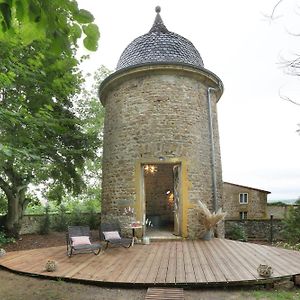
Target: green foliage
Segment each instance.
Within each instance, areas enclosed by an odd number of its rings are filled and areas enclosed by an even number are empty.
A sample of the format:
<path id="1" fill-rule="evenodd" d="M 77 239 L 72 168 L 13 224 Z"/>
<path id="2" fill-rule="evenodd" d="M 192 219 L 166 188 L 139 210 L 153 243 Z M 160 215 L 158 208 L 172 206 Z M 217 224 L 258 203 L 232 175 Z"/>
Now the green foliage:
<path id="1" fill-rule="evenodd" d="M 283 229 L 283 233 L 285 240 L 292 244 L 296 244 L 300 243 L 300 206 L 296 206 L 298 207 L 292 207 L 288 210 L 288 214 L 287 215 L 283 221 L 284 226 Z"/>
<path id="2" fill-rule="evenodd" d="M 88 11 L 83 9 L 79 9 L 76 0 L 18 0 L 14 1 L 0 1 L 0 40 L 11 42 L 17 40 L 27 46 L 34 41 L 49 40 L 49 49 L 54 53 L 59 54 L 70 50 L 74 44 L 77 48 L 77 41 L 84 33 L 84 45 L 88 50 L 97 51 L 97 43 L 100 36 L 98 27 L 93 23 L 94 19 L 93 15 Z M 92 29 L 85 29 L 92 26 Z"/>
<path id="3" fill-rule="evenodd" d="M 4 232 L 0 231 L 0 247 L 6 244 L 15 242 L 15 239 L 10 237 L 7 237 Z"/>
<path id="4" fill-rule="evenodd" d="M 77 226 L 86 225 L 86 221 L 85 218 L 82 217 L 82 211 L 80 207 L 76 206 L 75 205 L 71 211 L 70 220 L 70 225 L 71 225 Z"/>
<path id="5" fill-rule="evenodd" d="M 96 211 L 94 207 L 90 207 L 88 213 L 87 224 L 89 225 L 90 229 L 98 229 L 99 225 L 100 225 L 99 218 Z"/>
<path id="6" fill-rule="evenodd" d="M 48 234 L 49 234 L 50 230 L 51 223 L 50 216 L 50 208 L 48 204 L 44 209 L 44 217 L 42 221 L 40 229 L 40 233 L 45 235 Z"/>
<path id="7" fill-rule="evenodd" d="M 295 244 L 291 244 L 286 242 L 284 242 L 280 241 L 282 242 L 278 242 L 274 245 L 277 247 L 285 248 L 286 249 L 300 251 L 300 243 Z"/>
<path id="8" fill-rule="evenodd" d="M 6 199 L 5 195 L 1 189 L 0 190 L 0 215 L 5 215 L 7 212 L 7 197 Z"/>
<path id="9" fill-rule="evenodd" d="M 30 203 L 26 208 L 24 212 L 24 214 L 33 215 L 43 214 L 45 210 L 44 205 L 43 207 L 40 203 L 38 204 L 37 204 L 33 202 L 34 203 Z"/>
<path id="10" fill-rule="evenodd" d="M 100 210 L 100 203 L 99 199 L 92 199 L 84 201 L 80 201 L 77 199 L 69 199 L 59 206 L 57 220 L 56 224 L 55 229 L 59 231 L 64 231 L 68 225 L 80 226 L 81 225 L 89 225 L 91 229 L 97 229 L 100 224 L 98 214 Z"/>
<path id="11" fill-rule="evenodd" d="M 289 204 L 279 201 L 275 201 L 277 202 L 270 202 L 269 201 L 268 206 L 286 206 Z"/>
<path id="12" fill-rule="evenodd" d="M 296 290 L 287 291 L 283 290 L 268 290 L 270 291 L 264 290 L 259 290 L 257 291 L 247 292 L 245 296 L 254 297 L 255 299 L 270 300 L 299 300 L 299 292 Z"/>
<path id="13" fill-rule="evenodd" d="M 67 211 L 64 205 L 62 203 L 58 208 L 56 221 L 54 227 L 54 229 L 60 232 L 66 231 L 67 229 L 68 224 L 68 220 Z"/>
<path id="14" fill-rule="evenodd" d="M 247 236 L 244 227 L 237 224 L 233 224 L 228 232 L 226 232 L 226 238 L 228 238 L 234 240 L 243 241 L 247 241 Z"/>
<path id="15" fill-rule="evenodd" d="M 8 211 L 8 218 L 11 222 L 10 226 L 15 226 L 16 222 L 12 217 L 25 208 L 30 199 L 26 194 L 29 183 L 42 184 L 48 187 L 49 199 L 55 198 L 60 201 L 67 192 L 77 194 L 81 192 L 85 186 L 83 175 L 86 159 L 95 159 L 95 152 L 99 142 L 96 132 L 84 130 L 84 123 L 79 116 L 73 112 L 73 98 L 80 91 L 83 80 L 82 76 L 78 69 L 79 62 L 74 58 L 74 53 L 54 54 L 50 51 L 48 42 L 34 42 L 28 46 L 0 42 L 0 75 L 0 186 L 8 201 L 19 201 L 18 205 L 10 206 L 19 208 L 15 211 Z"/>

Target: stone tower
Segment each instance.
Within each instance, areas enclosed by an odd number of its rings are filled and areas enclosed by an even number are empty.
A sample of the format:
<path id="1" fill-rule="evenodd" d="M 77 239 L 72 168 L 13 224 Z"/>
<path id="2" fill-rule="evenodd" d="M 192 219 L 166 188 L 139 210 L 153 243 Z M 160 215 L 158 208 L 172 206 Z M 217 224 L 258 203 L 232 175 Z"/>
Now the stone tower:
<path id="1" fill-rule="evenodd" d="M 102 205 L 102 222 L 107 222 L 117 218 L 121 223 L 128 222 L 128 217 L 123 211 L 130 206 L 134 208 L 133 219 L 143 223 L 150 220 L 155 229 L 166 228 L 180 236 L 193 238 L 198 237 L 202 228 L 194 209 L 198 200 L 204 201 L 212 212 L 222 205 L 222 177 L 216 105 L 223 91 L 222 82 L 215 74 L 204 68 L 202 59 L 198 51 L 189 40 L 168 30 L 161 19 L 159 6 L 157 8 L 155 21 L 149 32 L 133 40 L 123 52 L 119 60 L 116 71 L 104 80 L 99 89 L 99 95 L 105 110 L 103 156 Z M 222 226 L 219 226 L 218 233 L 222 236 Z M 147 235 L 147 227 L 143 233 Z"/>

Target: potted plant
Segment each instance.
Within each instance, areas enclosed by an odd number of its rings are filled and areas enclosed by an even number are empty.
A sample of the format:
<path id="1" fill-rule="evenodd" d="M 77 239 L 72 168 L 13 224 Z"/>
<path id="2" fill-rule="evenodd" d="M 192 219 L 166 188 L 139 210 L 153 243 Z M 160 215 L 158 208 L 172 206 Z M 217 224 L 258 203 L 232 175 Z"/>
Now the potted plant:
<path id="1" fill-rule="evenodd" d="M 202 235 L 201 236 L 202 239 L 206 240 L 210 240 L 214 235 L 214 230 L 213 230 L 216 225 L 225 218 L 226 214 L 226 212 L 222 212 L 222 211 L 221 207 L 217 212 L 210 212 L 210 211 L 205 204 L 200 201 L 198 201 L 198 205 L 196 209 L 197 210 L 197 214 L 200 220 L 200 222 L 203 226 L 204 227 L 204 231 Z"/>

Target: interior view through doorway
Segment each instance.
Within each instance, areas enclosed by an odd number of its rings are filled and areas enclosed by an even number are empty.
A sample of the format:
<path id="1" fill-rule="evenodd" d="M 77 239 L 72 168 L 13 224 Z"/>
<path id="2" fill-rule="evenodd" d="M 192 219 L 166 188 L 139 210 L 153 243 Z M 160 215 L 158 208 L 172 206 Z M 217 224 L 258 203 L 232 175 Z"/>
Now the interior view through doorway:
<path id="1" fill-rule="evenodd" d="M 145 231 L 145 235 L 149 237 L 166 238 L 173 238 L 181 234 L 180 225 L 181 221 L 180 196 L 180 164 L 164 163 L 159 163 L 157 164 L 147 164 L 143 165 L 144 183 L 145 219 L 146 223 Z"/>

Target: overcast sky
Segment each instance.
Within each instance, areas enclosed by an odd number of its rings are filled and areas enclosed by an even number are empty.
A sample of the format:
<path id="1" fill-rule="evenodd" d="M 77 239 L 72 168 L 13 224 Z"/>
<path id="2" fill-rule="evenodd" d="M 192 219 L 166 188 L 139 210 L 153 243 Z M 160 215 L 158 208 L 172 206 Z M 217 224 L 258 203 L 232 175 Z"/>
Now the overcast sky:
<path id="1" fill-rule="evenodd" d="M 300 85 L 296 77 L 287 75 L 281 63 L 285 59 L 295 58 L 295 53 L 300 53 L 300 38 L 288 33 L 300 34 L 300 1 L 292 0 L 283 0 L 275 12 L 275 20 L 271 21 L 265 15 L 271 14 L 278 0 L 254 0 L 250 1 L 230 0 L 204 0 L 200 1 L 154 0 L 111 0 L 107 1 L 91 0 L 78 0 L 80 7 L 92 11 L 100 29 L 101 35 L 98 52 L 92 54 L 89 62 L 85 63 L 84 69 L 92 72 L 102 64 L 113 70 L 123 50 L 135 38 L 149 31 L 155 18 L 155 5 L 161 5 L 161 16 L 168 29 L 189 39 L 201 54 L 205 67 L 220 77 L 225 87 L 224 93 L 218 104 L 218 112 L 223 172 L 223 180 L 270 191 L 269 200 L 294 199 L 300 197 L 300 136 L 296 131 L 300 122 L 300 107 L 282 99 L 279 93 L 300 102 Z"/>

